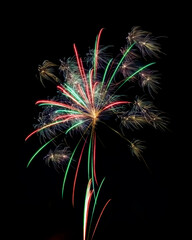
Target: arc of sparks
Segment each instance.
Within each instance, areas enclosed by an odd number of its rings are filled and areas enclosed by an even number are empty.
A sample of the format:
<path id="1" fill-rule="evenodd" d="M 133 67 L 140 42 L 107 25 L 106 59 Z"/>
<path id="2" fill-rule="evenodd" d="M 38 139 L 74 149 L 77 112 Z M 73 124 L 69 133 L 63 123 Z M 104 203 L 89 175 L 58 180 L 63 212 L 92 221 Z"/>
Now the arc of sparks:
<path id="1" fill-rule="evenodd" d="M 111 58 L 108 63 L 105 69 L 102 80 L 101 87 L 101 91 L 103 87 L 103 86 L 106 76 L 107 73 L 110 65 L 113 59 L 114 58 Z"/>
<path id="2" fill-rule="evenodd" d="M 123 80 L 122 84 L 118 87 L 114 93 L 114 94 L 128 81 L 134 76 L 138 73 L 145 69 L 146 68 L 156 63 L 154 62 L 147 64 L 144 66 L 140 68 L 127 78 L 124 80 Z"/>
<path id="3" fill-rule="evenodd" d="M 126 51 L 123 55 L 115 69 L 111 77 L 108 82 L 106 89 L 108 89 L 114 77 L 122 62 L 126 56 L 130 51 L 135 44 L 134 42 L 132 45 L 131 43 L 131 45 Z"/>
<path id="4" fill-rule="evenodd" d="M 97 202 L 100 191 L 105 179 L 105 177 L 104 177 L 100 185 L 99 186 L 95 199 L 92 211 L 92 215 L 91 216 L 89 230 L 88 234 L 88 238 L 89 238 L 91 227 L 92 222 L 95 210 L 95 209 Z"/>
<path id="5" fill-rule="evenodd" d="M 74 155 L 83 137 L 86 133 L 90 127 L 91 124 L 89 124 L 89 125 L 84 132 L 78 142 L 72 153 L 67 166 L 64 177 L 62 187 L 62 199 L 64 195 L 64 189 L 66 181 L 66 180 L 70 166 L 72 162 Z M 72 199 L 74 199 L 73 196 L 74 195 L 72 192 Z M 73 181 L 76 181 L 76 176 L 75 174 L 75 180 Z M 72 205 L 74 202 L 75 201 L 72 201 Z M 83 150 L 81 151 L 82 153 L 83 155 Z M 81 160 L 82 159 L 78 160 L 81 161 Z M 78 172 L 77 170 L 76 173 Z M 79 163 L 80 165 L 80 162 Z M 75 186 L 75 183 L 74 184 Z"/>
<path id="6" fill-rule="evenodd" d="M 70 93 L 77 99 L 77 101 L 81 102 L 83 106 L 87 109 L 87 105 L 86 104 L 80 97 L 77 93 L 77 92 L 74 91 L 70 86 L 65 83 L 65 85 Z"/>
<path id="7" fill-rule="evenodd" d="M 88 179 L 90 179 L 92 175 L 92 184 L 94 190 L 95 186 L 94 188 L 94 183 L 95 181 L 98 186 L 98 183 L 96 173 L 96 135 L 95 131 L 92 130 L 92 132 L 90 138 L 88 150 L 88 162 L 87 166 L 88 174 Z"/>
<path id="8" fill-rule="evenodd" d="M 66 134 L 74 128 L 75 128 L 80 125 L 89 120 L 87 119 L 85 120 L 81 120 L 83 121 L 78 122 L 70 127 L 70 128 L 67 129 L 65 133 Z"/>
<path id="9" fill-rule="evenodd" d="M 74 155 L 80 143 L 81 139 L 80 139 L 72 153 L 68 163 L 67 166 L 64 176 L 62 187 L 62 198 L 63 200 L 64 192 L 64 191 L 66 180 L 70 166 L 72 162 Z"/>
<path id="10" fill-rule="evenodd" d="M 38 153 L 42 150 L 51 142 L 57 137 L 59 136 L 57 136 L 51 139 L 38 149 L 33 155 L 28 162 L 27 167 L 28 168 L 32 161 Z"/>
<path id="11" fill-rule="evenodd" d="M 96 183 L 98 186 L 98 183 L 96 173 L 96 132 L 94 132 L 93 141 L 93 175 Z"/>
<path id="12" fill-rule="evenodd" d="M 115 102 L 114 102 L 110 104 L 109 104 L 102 109 L 100 110 L 103 111 L 104 111 L 114 106 L 124 104 L 128 104 L 132 102 L 126 101 L 117 101 Z"/>
<path id="13" fill-rule="evenodd" d="M 73 44 L 75 54 L 77 62 L 77 63 L 81 77 L 83 81 L 85 89 L 87 96 L 88 99 L 91 104 L 91 98 L 88 85 L 86 78 L 86 77 L 83 66 L 82 61 L 79 57 L 77 49 L 75 44 Z"/>
<path id="14" fill-rule="evenodd" d="M 97 37 L 96 38 L 95 44 L 94 55 L 94 79 L 96 79 L 97 71 L 98 59 L 99 45 L 101 34 L 104 29 L 105 28 L 101 28 Z"/>
<path id="15" fill-rule="evenodd" d="M 39 105 L 50 105 L 57 106 L 73 110 L 78 110 L 78 109 L 70 105 L 55 101 L 49 100 L 39 100 L 34 104 Z"/>
<path id="16" fill-rule="evenodd" d="M 63 120 L 58 120 L 52 123 L 46 125 L 42 127 L 35 130 L 28 135 L 25 139 L 26 142 L 30 137 L 36 133 L 41 131 L 52 126 L 59 124 L 64 123 L 72 119 L 81 118 L 79 117 L 84 117 L 84 115 L 68 115 L 70 116 Z M 67 132 L 71 130 L 72 128 L 71 126 L 71 128 L 67 130 Z"/>
<path id="17" fill-rule="evenodd" d="M 94 105 L 94 101 L 93 88 L 93 70 L 92 68 L 89 72 L 89 83 L 90 89 L 91 99 L 92 107 Z"/>
<path id="18" fill-rule="evenodd" d="M 92 197 L 92 196 L 95 191 L 94 189 L 91 189 L 92 183 L 92 179 L 89 179 L 87 186 L 85 197 L 84 207 L 83 222 L 83 240 L 89 239 L 89 238 L 91 227 L 92 222 L 95 210 L 95 209 L 98 199 L 99 194 L 102 186 L 104 182 L 105 178 L 104 177 L 99 187 L 95 198 L 94 201 L 91 218 L 90 221 L 89 225 L 88 234 L 87 232 L 88 222 L 90 206 L 91 201 Z M 94 228 L 91 239 L 92 240 L 96 231 L 97 228 L 102 215 L 103 215 L 103 213 L 108 204 L 111 200 L 110 198 L 105 204 L 101 211 Z M 86 237 L 87 235 L 87 239 Z"/>
<path id="19" fill-rule="evenodd" d="M 100 214 L 94 229 L 91 239 L 92 240 L 94 236 L 95 232 L 97 228 L 102 215 L 103 215 L 103 213 L 108 204 L 112 199 L 109 199 L 104 206 Z"/>
<path id="20" fill-rule="evenodd" d="M 77 101 L 75 98 L 73 98 L 76 97 L 78 96 L 75 95 L 74 95 L 74 97 L 73 96 L 69 93 L 62 87 L 61 86 L 57 86 L 58 89 L 63 93 L 77 104 L 83 108 L 86 107 L 85 103 L 78 97 L 78 99 Z"/>
<path id="21" fill-rule="evenodd" d="M 87 138 L 86 138 L 82 149 L 79 157 L 78 164 L 77 166 L 75 175 L 73 185 L 72 200 L 72 204 L 74 208 L 74 200 L 75 190 L 77 177 L 81 161 L 84 150 L 87 140 Z"/>

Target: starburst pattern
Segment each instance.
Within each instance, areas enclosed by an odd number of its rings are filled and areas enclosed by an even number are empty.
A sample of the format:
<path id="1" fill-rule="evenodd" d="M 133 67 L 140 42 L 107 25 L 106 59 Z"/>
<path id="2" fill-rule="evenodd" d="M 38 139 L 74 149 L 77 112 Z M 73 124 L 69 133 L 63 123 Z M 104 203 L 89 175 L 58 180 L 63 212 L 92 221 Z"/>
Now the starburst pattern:
<path id="1" fill-rule="evenodd" d="M 111 54 L 107 52 L 109 47 L 100 47 L 100 41 L 101 35 L 104 29 L 102 28 L 97 35 L 94 48 L 90 49 L 84 58 L 80 57 L 76 44 L 73 44 L 74 56 L 72 57 L 60 59 L 60 65 L 51 62 L 47 60 L 42 63 L 38 68 L 41 81 L 43 85 L 46 80 L 56 83 L 56 95 L 51 99 L 37 100 L 36 105 L 40 106 L 42 110 L 39 115 L 37 123 L 34 125 L 35 129 L 26 137 L 26 141 L 35 134 L 38 134 L 43 145 L 38 149 L 28 162 L 27 166 L 29 166 L 38 153 L 51 144 L 56 145 L 56 150 L 50 150 L 44 158 L 48 165 L 52 165 L 57 169 L 63 169 L 64 175 L 62 190 L 62 198 L 64 195 L 64 191 L 68 173 L 74 159 L 76 155 L 77 162 L 73 185 L 72 196 L 72 203 L 74 207 L 75 188 L 80 164 L 86 147 L 88 148 L 87 163 L 87 175 L 88 183 L 85 198 L 83 240 L 89 239 L 94 210 L 96 205 L 98 194 L 103 183 L 97 178 L 96 163 L 96 153 L 97 131 L 98 123 L 102 124 L 124 139 L 129 146 L 132 154 L 146 163 L 143 157 L 144 145 L 144 141 L 137 139 L 129 140 L 124 133 L 123 128 L 134 131 L 149 125 L 155 129 L 166 129 L 167 121 L 162 112 L 157 109 L 151 100 L 147 100 L 142 96 L 138 96 L 137 91 L 133 99 L 127 93 L 129 89 L 129 83 L 134 84 L 142 89 L 144 93 L 149 93 L 150 97 L 158 92 L 160 79 L 153 68 L 156 63 L 152 61 L 148 63 L 147 58 L 158 57 L 161 52 L 159 43 L 156 42 L 157 38 L 153 37 L 151 33 L 143 30 L 136 26 L 128 33 L 127 42 L 125 46 L 121 48 L 117 56 L 113 58 Z M 60 148 L 60 143 L 56 144 L 60 136 L 68 137 L 72 137 L 76 143 L 74 149 L 70 150 L 68 146 Z M 95 195 L 94 206 L 92 211 L 92 215 L 88 233 L 88 216 L 92 195 Z M 109 125 L 108 119 L 112 118 L 115 116 L 117 125 L 117 129 Z M 100 218 L 105 208 L 110 200 L 108 200 L 105 205 L 96 223 L 92 236 L 93 237 Z M 77 155 L 77 149 L 81 149 L 79 157 Z"/>
<path id="2" fill-rule="evenodd" d="M 48 153 L 44 158 L 45 161 L 47 165 L 51 167 L 51 164 L 57 171 L 61 170 L 64 171 L 64 168 L 67 164 L 70 158 L 71 153 L 70 152 L 69 148 L 65 146 L 58 145 L 54 150 L 50 149 Z"/>
<path id="3" fill-rule="evenodd" d="M 141 27 L 139 26 L 134 26 L 131 31 L 131 32 L 128 33 L 127 40 L 130 44 L 134 42 L 141 52 L 142 56 L 145 57 L 149 56 L 152 57 L 156 57 L 160 56 L 157 54 L 162 53 L 160 45 L 157 41 L 157 37 L 154 37 L 151 32 L 146 31 L 141 29 Z"/>
<path id="4" fill-rule="evenodd" d="M 54 68 L 57 67 L 57 64 L 53 63 L 48 60 L 45 60 L 41 65 L 39 64 L 38 68 L 40 80 L 43 86 L 45 87 L 44 82 L 43 84 L 43 80 L 48 80 L 54 82 L 54 81 L 59 82 L 59 78 L 55 76 L 54 71 L 55 71 Z"/>

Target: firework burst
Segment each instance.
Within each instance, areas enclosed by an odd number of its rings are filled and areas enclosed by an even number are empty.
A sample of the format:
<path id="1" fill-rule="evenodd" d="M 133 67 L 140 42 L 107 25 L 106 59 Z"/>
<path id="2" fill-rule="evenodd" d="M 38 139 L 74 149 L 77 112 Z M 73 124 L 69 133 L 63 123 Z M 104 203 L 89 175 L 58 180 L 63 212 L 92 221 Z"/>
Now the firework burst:
<path id="1" fill-rule="evenodd" d="M 60 64 L 55 64 L 47 60 L 38 68 L 40 76 L 40 80 L 44 86 L 46 80 L 56 83 L 57 94 L 54 98 L 39 100 L 35 103 L 42 108 L 35 129 L 26 138 L 27 141 L 33 134 L 38 134 L 44 142 L 31 158 L 26 166 L 29 166 L 37 154 L 50 144 L 56 145 L 56 149 L 48 152 L 44 159 L 50 166 L 51 164 L 57 169 L 63 169 L 64 175 L 62 190 L 62 198 L 64 195 L 64 191 L 68 173 L 73 161 L 74 157 L 78 159 L 74 178 L 72 194 L 72 203 L 74 207 L 74 199 L 76 183 L 80 164 L 86 147 L 88 148 L 87 165 L 87 176 L 88 182 L 85 199 L 83 239 L 88 239 L 90 235 L 87 231 L 87 226 L 89 208 L 92 197 L 94 195 L 94 206 L 92 212 L 91 223 L 99 191 L 103 181 L 100 185 L 96 172 L 96 149 L 97 135 L 96 131 L 98 122 L 109 128 L 116 134 L 122 137 L 129 145 L 132 154 L 138 158 L 143 160 L 142 153 L 144 149 L 143 141 L 137 139 L 131 140 L 126 137 L 121 129 L 125 128 L 133 130 L 143 127 L 147 124 L 155 128 L 166 129 L 166 121 L 162 113 L 155 107 L 151 101 L 147 101 L 142 97 L 136 95 L 134 99 L 129 99 L 127 94 L 129 82 L 134 83 L 150 95 L 156 94 L 159 88 L 159 78 L 153 68 L 156 62 L 147 62 L 146 57 L 157 57 L 157 54 L 161 52 L 159 44 L 156 43 L 156 39 L 149 32 L 141 30 L 139 27 L 134 27 L 128 35 L 126 45 L 120 49 L 120 53 L 114 58 L 107 51 L 109 47 L 100 47 L 100 41 L 101 35 L 104 29 L 102 28 L 97 35 L 94 48 L 89 50 L 84 59 L 80 57 L 76 44 L 73 44 L 74 56 L 60 60 Z M 68 146 L 58 149 L 57 140 L 61 136 L 73 136 L 77 143 L 73 150 L 69 150 Z M 105 120 L 109 118 L 114 115 L 119 122 L 118 126 L 119 130 L 111 127 Z M 93 231 L 92 238 L 96 230 L 100 215 Z M 81 149 L 79 156 L 76 156 L 78 147 Z M 106 204 L 101 212 L 102 213 L 109 201 Z M 74 137 L 76 133 L 79 138 Z"/>

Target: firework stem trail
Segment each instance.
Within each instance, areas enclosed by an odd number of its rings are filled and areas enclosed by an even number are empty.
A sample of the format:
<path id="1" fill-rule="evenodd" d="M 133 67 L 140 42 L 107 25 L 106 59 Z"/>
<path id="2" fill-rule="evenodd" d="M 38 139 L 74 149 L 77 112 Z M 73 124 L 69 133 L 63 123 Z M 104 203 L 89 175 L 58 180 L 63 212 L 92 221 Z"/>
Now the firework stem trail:
<path id="1" fill-rule="evenodd" d="M 96 173 L 96 133 L 94 130 L 93 148 L 93 173 L 96 184 L 98 185 L 98 183 Z"/>
<path id="2" fill-rule="evenodd" d="M 88 178 L 89 180 L 91 178 L 90 174 L 91 164 L 91 159 L 92 153 L 91 155 L 92 151 L 92 134 L 91 132 L 90 138 L 88 150 L 88 162 L 87 166 Z"/>
<path id="3" fill-rule="evenodd" d="M 95 198 L 93 207 L 92 212 L 92 213 L 89 226 L 88 239 L 89 239 L 90 232 L 93 218 L 95 210 L 95 209 L 98 199 L 99 194 L 102 186 L 105 179 L 104 177 L 99 187 Z"/>
<path id="4" fill-rule="evenodd" d="M 88 126 L 79 140 L 79 141 L 73 151 L 68 164 L 67 167 L 64 177 L 63 181 L 62 190 L 62 199 L 64 195 L 64 188 L 67 176 L 69 169 L 70 166 L 73 159 L 75 153 L 77 149 L 77 148 L 79 145 L 83 137 L 86 133 L 91 125 L 89 123 L 89 126 Z M 72 204 L 74 202 L 73 200 Z"/>
<path id="5" fill-rule="evenodd" d="M 91 198 L 93 193 L 93 190 L 91 190 L 91 185 L 92 181 L 91 178 L 88 182 L 87 187 L 85 198 L 84 208 L 83 221 L 83 240 L 86 240 L 86 237 L 88 217 L 89 210 Z"/>

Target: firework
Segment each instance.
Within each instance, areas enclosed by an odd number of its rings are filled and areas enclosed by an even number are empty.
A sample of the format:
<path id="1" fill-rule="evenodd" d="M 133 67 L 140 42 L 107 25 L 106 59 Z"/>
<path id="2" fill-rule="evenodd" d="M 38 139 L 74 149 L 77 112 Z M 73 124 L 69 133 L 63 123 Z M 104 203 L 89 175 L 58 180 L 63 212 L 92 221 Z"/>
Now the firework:
<path id="1" fill-rule="evenodd" d="M 94 195 L 94 203 L 90 225 L 92 221 L 94 211 L 96 204 L 99 191 L 103 181 L 99 185 L 99 179 L 97 179 L 96 163 L 97 127 L 98 123 L 102 124 L 124 139 L 130 147 L 132 154 L 146 163 L 142 155 L 144 148 L 143 141 L 138 139 L 129 140 L 124 133 L 123 128 L 130 130 L 136 130 L 147 125 L 154 127 L 156 129 L 166 129 L 167 121 L 162 112 L 157 109 L 151 101 L 147 100 L 142 96 L 138 96 L 137 91 L 134 98 L 128 99 L 129 84 L 134 84 L 142 89 L 144 94 L 148 93 L 153 99 L 159 88 L 159 76 L 154 68 L 155 61 L 148 62 L 147 58 L 157 57 L 161 52 L 159 44 L 156 42 L 157 38 L 153 37 L 151 33 L 140 29 L 140 27 L 135 27 L 128 33 L 126 44 L 120 50 L 116 57 L 112 57 L 108 50 L 112 46 L 100 47 L 100 39 L 104 29 L 102 28 L 97 35 L 94 48 L 90 49 L 84 58 L 80 57 L 76 44 L 73 44 L 74 56 L 72 57 L 60 59 L 60 65 L 51 62 L 47 60 L 38 68 L 41 82 L 45 86 L 46 80 L 53 81 L 56 85 L 56 95 L 51 99 L 38 100 L 35 104 L 42 108 L 35 129 L 26 137 L 26 141 L 35 134 L 39 135 L 40 139 L 44 141 L 42 145 L 35 153 L 28 162 L 27 168 L 38 153 L 51 144 L 56 145 L 55 150 L 50 149 L 44 158 L 49 167 L 51 164 L 57 169 L 63 169 L 64 175 L 62 189 L 62 198 L 64 195 L 64 190 L 68 174 L 74 158 L 78 159 L 74 178 L 72 194 L 72 205 L 74 205 L 75 188 L 81 161 L 86 147 L 88 151 L 87 159 L 87 179 L 88 183 L 85 197 L 83 239 L 89 239 L 90 233 L 90 227 L 87 235 L 88 220 L 88 216 L 92 195 Z M 60 147 L 60 142 L 58 143 L 61 135 L 67 137 L 75 137 L 76 141 L 75 147 L 71 150 L 68 145 Z M 114 116 L 117 120 L 117 129 L 112 128 L 106 120 Z M 108 200 L 99 217 L 92 235 L 93 236 L 97 227 L 100 218 L 105 208 L 110 200 Z M 81 149 L 79 157 L 77 155 L 77 149 Z"/>

